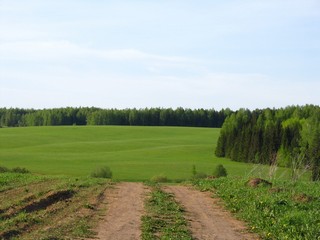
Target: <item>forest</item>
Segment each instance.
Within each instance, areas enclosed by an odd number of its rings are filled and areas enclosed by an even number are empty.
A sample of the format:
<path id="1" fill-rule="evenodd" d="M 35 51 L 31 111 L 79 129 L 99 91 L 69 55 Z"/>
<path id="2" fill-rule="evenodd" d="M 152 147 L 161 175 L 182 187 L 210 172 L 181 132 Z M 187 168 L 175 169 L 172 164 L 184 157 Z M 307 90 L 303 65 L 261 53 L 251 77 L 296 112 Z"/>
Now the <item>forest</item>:
<path id="1" fill-rule="evenodd" d="M 92 107 L 76 108 L 69 107 L 65 108 L 41 109 L 43 110 L 11 108 L 0 108 L 0 127 L 12 127 L 35 126 L 80 125 L 120 125 L 143 126 L 179 126 L 202 127 L 207 127 L 220 128 L 222 125 L 226 117 L 233 112 L 229 109 L 223 109 L 219 111 L 212 109 L 189 109 L 179 108 L 175 109 L 169 108 L 119 109 L 103 109 Z"/>
<path id="2" fill-rule="evenodd" d="M 279 109 L 270 109 L 256 110 L 240 109 L 227 117 L 222 127 L 215 152 L 217 156 L 230 158 L 235 161 L 257 163 L 289 167 L 293 169 L 302 168 L 311 170 L 312 174 L 311 178 L 315 181 L 320 179 L 320 107 L 313 105 L 306 105 L 304 106 L 291 106 Z"/>

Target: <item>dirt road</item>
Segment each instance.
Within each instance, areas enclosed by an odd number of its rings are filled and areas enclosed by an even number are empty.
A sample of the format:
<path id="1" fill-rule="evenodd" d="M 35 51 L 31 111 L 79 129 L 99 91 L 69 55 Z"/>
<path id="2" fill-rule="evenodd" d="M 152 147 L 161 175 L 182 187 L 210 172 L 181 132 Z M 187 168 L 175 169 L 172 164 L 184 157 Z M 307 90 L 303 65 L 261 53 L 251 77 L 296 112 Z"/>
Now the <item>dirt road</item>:
<path id="1" fill-rule="evenodd" d="M 141 183 L 130 183 L 124 182 L 116 185 L 114 189 L 108 190 L 106 196 L 107 210 L 106 215 L 102 221 L 101 221 L 97 230 L 98 234 L 97 239 L 106 240 L 135 240 L 140 239 L 141 231 L 140 227 L 141 225 L 141 218 L 144 212 L 144 198 L 147 191 L 146 187 Z"/>
<path id="2" fill-rule="evenodd" d="M 217 204 L 218 200 L 210 197 L 210 193 L 206 192 L 201 192 L 185 186 L 166 186 L 164 190 L 175 195 L 176 200 L 186 209 L 186 218 L 190 224 L 190 229 L 194 238 L 198 240 L 231 240 L 258 239 L 258 237 L 246 232 L 246 229 L 243 223 L 233 218 L 230 213 L 225 210 Z"/>

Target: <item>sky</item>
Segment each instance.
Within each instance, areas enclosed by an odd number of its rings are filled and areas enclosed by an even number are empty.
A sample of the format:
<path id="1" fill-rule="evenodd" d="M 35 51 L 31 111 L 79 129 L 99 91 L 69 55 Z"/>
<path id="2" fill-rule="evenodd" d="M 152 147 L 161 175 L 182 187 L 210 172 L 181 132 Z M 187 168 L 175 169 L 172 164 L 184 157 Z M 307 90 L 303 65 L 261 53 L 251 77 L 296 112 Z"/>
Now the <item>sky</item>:
<path id="1" fill-rule="evenodd" d="M 320 0 L 314 0 L 160 0 L 111 0 L 107 1 L 95 0 L 0 0 L 0 107 L 36 108 L 77 107 L 125 108 L 168 107 L 231 109 L 247 108 L 251 109 L 285 107 L 289 105 L 320 104 Z"/>

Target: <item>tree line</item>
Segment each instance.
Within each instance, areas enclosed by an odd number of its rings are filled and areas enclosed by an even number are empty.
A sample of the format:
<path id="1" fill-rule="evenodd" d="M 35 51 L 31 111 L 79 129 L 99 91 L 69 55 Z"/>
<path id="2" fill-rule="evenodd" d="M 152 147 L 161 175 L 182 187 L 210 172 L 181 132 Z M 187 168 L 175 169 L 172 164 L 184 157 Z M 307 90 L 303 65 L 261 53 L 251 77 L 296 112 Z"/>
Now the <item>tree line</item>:
<path id="1" fill-rule="evenodd" d="M 287 167 L 304 167 L 312 170 L 312 180 L 320 180 L 320 107 L 313 105 L 306 105 L 304 106 L 291 106 L 279 109 L 267 109 L 251 111 L 247 109 L 240 109 L 227 117 L 222 127 L 215 152 L 217 156 L 230 158 L 235 161 L 268 164 L 272 165 L 275 164 Z"/>
<path id="2" fill-rule="evenodd" d="M 229 109 L 223 109 L 219 111 L 212 109 L 189 109 L 179 108 L 175 109 L 169 108 L 119 109 L 104 109 L 92 107 L 91 108 L 85 107 L 81 108 L 66 107 L 68 108 L 41 109 L 43 110 L 11 108 L 0 108 L 0 127 L 40 126 L 73 125 L 120 125 L 143 126 L 179 126 L 202 127 L 207 127 L 220 128 L 222 125 L 226 117 L 233 112 Z"/>

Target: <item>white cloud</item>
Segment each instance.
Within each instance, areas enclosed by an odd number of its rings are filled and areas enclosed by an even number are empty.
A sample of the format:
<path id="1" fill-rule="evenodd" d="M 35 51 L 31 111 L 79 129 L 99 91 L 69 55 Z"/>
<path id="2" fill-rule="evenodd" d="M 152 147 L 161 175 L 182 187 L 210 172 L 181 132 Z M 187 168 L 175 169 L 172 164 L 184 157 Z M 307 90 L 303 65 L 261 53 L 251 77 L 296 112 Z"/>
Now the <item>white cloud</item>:
<path id="1" fill-rule="evenodd" d="M 22 42 L 12 42 L 0 43 L 0 58 L 4 60 L 10 59 L 19 60 L 37 60 L 42 61 L 54 59 L 58 61 L 67 58 L 76 58 L 81 57 L 85 58 L 87 57 L 100 58 L 111 61 L 153 61 L 175 63 L 191 62 L 192 60 L 187 58 L 174 56 L 163 56 L 154 54 L 146 53 L 142 51 L 134 49 L 120 49 L 102 50 L 79 46 L 68 41 L 24 41 Z"/>

